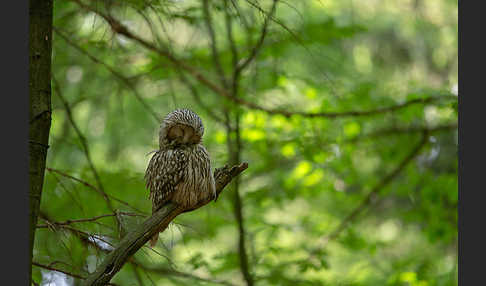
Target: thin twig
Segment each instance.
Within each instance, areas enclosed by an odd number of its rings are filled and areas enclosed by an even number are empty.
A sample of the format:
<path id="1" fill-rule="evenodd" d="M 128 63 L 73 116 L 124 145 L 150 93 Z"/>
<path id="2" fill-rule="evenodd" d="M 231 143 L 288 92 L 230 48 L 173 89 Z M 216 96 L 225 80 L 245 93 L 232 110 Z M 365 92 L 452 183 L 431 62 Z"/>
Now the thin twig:
<path id="1" fill-rule="evenodd" d="M 260 12 L 268 17 L 272 21 L 280 26 L 290 34 L 302 45 L 303 45 L 302 41 L 295 32 L 292 31 L 292 30 L 279 20 L 277 19 L 271 14 L 267 12 L 261 7 L 257 4 L 249 0 L 246 0 L 246 2 L 255 8 Z"/>
<path id="2" fill-rule="evenodd" d="M 109 236 L 105 234 L 92 234 L 62 223 L 54 221 L 43 214 L 42 218 L 47 222 L 47 228 L 52 229 L 50 230 L 56 231 L 56 227 L 58 227 L 69 231 L 77 236 L 85 245 L 89 245 L 93 246 L 98 250 L 105 252 L 109 252 L 110 250 L 106 248 L 103 248 L 95 241 L 98 240 L 105 243 L 114 248 L 114 245 L 110 242 L 104 239 L 103 236 Z M 168 257 L 153 249 L 145 245 L 143 246 L 147 248 L 158 255 L 165 258 L 172 263 Z M 129 214 L 136 217 L 141 215 L 135 214 Z"/>
<path id="3" fill-rule="evenodd" d="M 64 225 L 50 219 L 45 216 L 43 218 L 47 223 L 48 229 L 53 231 L 57 231 L 58 228 L 64 229 L 69 231 L 74 234 L 83 241 L 87 240 L 91 244 L 96 246 L 97 247 L 101 247 L 97 244 L 96 244 L 95 240 L 98 240 L 107 244 L 112 247 L 114 247 L 114 245 L 110 242 L 104 239 L 103 236 L 107 236 L 108 235 L 96 234 L 92 234 L 79 229 L 73 227 L 69 225 Z"/>
<path id="4" fill-rule="evenodd" d="M 173 269 L 157 267 L 158 268 L 152 267 L 148 267 L 132 260 L 130 263 L 135 266 L 146 271 L 147 271 L 163 275 L 167 275 L 184 278 L 187 278 L 199 281 L 212 283 L 230 286 L 234 286 L 235 285 L 231 283 L 226 281 L 213 279 L 209 278 L 204 278 L 190 273 L 178 271 Z"/>
<path id="5" fill-rule="evenodd" d="M 238 63 L 238 52 L 233 34 L 232 23 L 232 18 L 230 14 L 229 6 L 228 5 L 228 1 L 232 1 L 230 0 L 224 0 L 224 1 L 225 23 L 227 35 L 227 39 L 229 43 L 230 49 L 232 56 L 232 67 L 234 71 L 237 67 Z"/>
<path id="6" fill-rule="evenodd" d="M 221 64 L 217 47 L 217 43 L 215 34 L 211 17 L 209 10 L 209 0 L 203 0 L 203 5 L 204 21 L 210 37 L 210 42 L 211 52 L 213 60 L 214 65 L 219 76 L 221 84 L 226 88 L 228 88 L 228 84 Z"/>
<path id="7" fill-rule="evenodd" d="M 102 194 L 100 190 L 91 184 L 85 181 L 73 176 L 59 170 L 48 167 L 45 168 L 50 172 L 56 173 L 60 175 L 80 183 L 89 188 L 101 194 Z M 142 211 L 126 202 L 112 195 L 108 194 L 107 195 L 108 197 L 142 214 L 147 214 L 147 212 Z"/>
<path id="8" fill-rule="evenodd" d="M 160 46 L 163 46 L 163 42 L 160 37 L 151 21 L 151 20 L 142 10 L 135 6 L 131 7 L 143 18 L 150 30 L 153 37 Z M 150 3 L 148 6 L 151 7 Z"/>
<path id="9" fill-rule="evenodd" d="M 248 49 L 252 48 L 251 47 L 251 40 L 252 30 L 247 20 L 243 14 L 240 7 L 239 6 L 237 1 L 233 0 L 229 0 L 234 8 L 236 12 L 236 14 L 242 25 L 246 31 L 246 44 Z"/>
<path id="10" fill-rule="evenodd" d="M 290 34 L 305 51 L 309 54 L 315 64 L 318 60 L 308 47 L 307 47 L 302 39 L 294 32 L 281 21 L 275 18 L 274 16 L 270 15 L 262 8 L 257 4 L 249 0 L 245 1 L 252 6 L 265 15 L 267 15 L 270 19 L 281 27 Z M 335 85 L 327 73 L 323 72 L 320 68 L 316 71 L 322 74 L 329 83 L 330 85 L 331 91 L 333 95 L 336 95 Z"/>
<path id="11" fill-rule="evenodd" d="M 190 83 L 188 78 L 178 69 L 177 68 L 180 82 L 184 84 L 190 92 L 190 93 L 193 97 L 198 105 L 205 110 L 208 115 L 214 120 L 219 123 L 221 123 L 225 121 L 218 115 L 214 112 L 215 111 L 208 106 L 207 106 L 201 98 L 198 91 L 194 85 Z"/>
<path id="12" fill-rule="evenodd" d="M 76 278 L 80 279 L 84 279 L 86 278 L 80 275 L 63 270 L 51 267 L 51 266 L 41 264 L 34 261 L 32 261 L 32 265 L 34 265 L 45 269 L 62 273 L 70 276 Z"/>
<path id="13" fill-rule="evenodd" d="M 132 216 L 136 216 L 147 217 L 144 215 L 134 213 L 122 212 L 116 212 L 118 213 L 111 214 L 107 214 L 96 216 L 91 218 L 79 219 L 68 220 L 61 222 L 55 222 L 54 225 L 69 225 L 75 223 L 88 222 L 92 222 L 105 217 L 111 217 L 119 215 Z M 49 227 L 49 225 L 37 225 L 37 228 L 45 228 Z"/>
<path id="14" fill-rule="evenodd" d="M 288 118 L 295 116 L 300 116 L 308 118 L 317 118 L 319 117 L 328 118 L 357 117 L 372 116 L 395 111 L 417 104 L 428 104 L 444 100 L 457 100 L 457 97 L 449 95 L 441 95 L 439 96 L 432 96 L 421 98 L 412 99 L 399 104 L 367 110 L 360 110 L 336 112 L 311 112 L 291 111 L 275 109 L 271 109 L 260 106 L 252 102 L 246 101 L 240 98 L 233 98 L 232 100 L 238 103 L 255 110 L 260 110 L 272 115 L 282 115 Z"/>
<path id="15" fill-rule="evenodd" d="M 32 264 L 41 268 L 62 273 L 72 277 L 84 280 L 86 278 L 80 275 L 63 270 L 51 267 L 50 266 L 41 264 L 33 261 Z M 108 283 L 104 285 L 118 286 L 117 285 L 117 284 L 112 283 Z"/>
<path id="16" fill-rule="evenodd" d="M 178 59 L 168 50 L 163 50 L 157 47 L 153 44 L 129 31 L 128 28 L 116 19 L 111 16 L 101 12 L 85 4 L 79 0 L 70 0 L 77 3 L 82 8 L 95 13 L 102 17 L 111 27 L 114 32 L 124 36 L 128 38 L 137 42 L 146 48 L 164 57 L 170 61 L 173 65 L 178 66 L 190 74 L 198 80 L 216 93 L 224 94 L 228 93 L 218 85 L 214 83 L 206 77 L 200 72 L 191 65 L 184 62 Z"/>
<path id="17" fill-rule="evenodd" d="M 70 196 L 72 200 L 80 209 L 84 214 L 84 208 L 82 203 L 80 202 L 78 202 L 78 200 L 74 195 L 71 190 L 68 189 L 68 188 L 59 177 L 55 174 L 53 174 L 54 177 L 57 182 L 64 191 Z"/>
<path id="18" fill-rule="evenodd" d="M 457 123 L 451 123 L 449 124 L 439 125 L 434 127 L 422 126 L 402 126 L 388 127 L 382 128 L 349 138 L 345 138 L 339 141 L 331 140 L 325 141 L 319 140 L 318 141 L 319 137 L 317 133 L 312 135 L 293 136 L 285 137 L 277 141 L 278 144 L 282 145 L 286 143 L 299 141 L 304 142 L 310 142 L 315 140 L 318 145 L 322 148 L 329 144 L 343 144 L 348 143 L 353 144 L 364 140 L 373 139 L 386 136 L 394 136 L 409 135 L 418 133 L 422 133 L 426 132 L 431 135 L 436 133 L 452 131 L 457 130 L 458 126 Z"/>
<path id="19" fill-rule="evenodd" d="M 273 0 L 272 6 L 270 10 L 266 16 L 260 35 L 259 39 L 255 45 L 252 49 L 249 56 L 240 64 L 238 65 L 234 71 L 235 75 L 236 76 L 233 77 L 238 78 L 240 74 L 250 63 L 256 56 L 261 48 L 264 42 L 265 38 L 266 37 L 270 20 L 273 16 L 274 12 L 275 13 L 278 0 Z"/>
<path id="20" fill-rule="evenodd" d="M 54 85 L 56 92 L 57 96 L 59 97 L 65 109 L 68 119 L 76 133 L 81 143 L 83 151 L 88 162 L 90 168 L 94 176 L 97 183 L 99 192 L 101 193 L 108 206 L 111 211 L 114 211 L 112 204 L 109 197 L 104 190 L 104 188 L 98 173 L 95 167 L 90 154 L 90 150 L 87 141 L 85 137 L 79 128 L 73 117 L 72 112 L 68 103 L 64 97 L 61 91 L 60 86 L 54 75 L 52 75 L 52 81 L 56 84 Z"/>
<path id="21" fill-rule="evenodd" d="M 131 90 L 135 97 L 140 103 L 159 124 L 160 120 L 160 116 L 154 111 L 150 105 L 146 103 L 142 96 L 141 96 L 128 77 L 126 77 L 112 67 L 107 64 L 101 60 L 97 58 L 81 47 L 69 39 L 69 37 L 63 34 L 60 30 L 53 26 L 53 31 L 58 35 L 70 45 L 93 61 L 94 62 L 103 66 L 104 67 L 124 84 Z"/>

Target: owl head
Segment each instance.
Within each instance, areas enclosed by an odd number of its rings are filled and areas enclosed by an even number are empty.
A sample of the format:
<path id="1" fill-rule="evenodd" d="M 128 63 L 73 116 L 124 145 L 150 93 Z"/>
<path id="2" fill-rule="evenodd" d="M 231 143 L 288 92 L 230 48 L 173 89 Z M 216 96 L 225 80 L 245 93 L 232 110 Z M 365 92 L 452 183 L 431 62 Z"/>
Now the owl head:
<path id="1" fill-rule="evenodd" d="M 204 127 L 202 121 L 198 115 L 189 109 L 176 109 L 168 114 L 164 119 L 161 125 L 159 135 L 159 144 L 161 147 L 166 144 L 187 145 L 191 145 L 200 143 L 204 132 Z"/>

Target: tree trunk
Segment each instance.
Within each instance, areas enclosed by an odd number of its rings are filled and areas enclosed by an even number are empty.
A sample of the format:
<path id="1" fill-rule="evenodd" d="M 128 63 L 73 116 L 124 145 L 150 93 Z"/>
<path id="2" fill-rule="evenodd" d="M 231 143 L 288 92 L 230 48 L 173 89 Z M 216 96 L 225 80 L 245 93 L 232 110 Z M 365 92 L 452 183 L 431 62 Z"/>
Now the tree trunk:
<path id="1" fill-rule="evenodd" d="M 29 0 L 29 100 L 29 183 L 30 187 L 29 192 L 29 262 L 32 262 L 34 240 L 43 184 L 50 127 L 51 123 L 51 62 L 52 40 L 52 22 L 53 4 L 52 0 Z M 29 285 L 31 285 L 32 274 L 32 266 L 29 264 Z"/>

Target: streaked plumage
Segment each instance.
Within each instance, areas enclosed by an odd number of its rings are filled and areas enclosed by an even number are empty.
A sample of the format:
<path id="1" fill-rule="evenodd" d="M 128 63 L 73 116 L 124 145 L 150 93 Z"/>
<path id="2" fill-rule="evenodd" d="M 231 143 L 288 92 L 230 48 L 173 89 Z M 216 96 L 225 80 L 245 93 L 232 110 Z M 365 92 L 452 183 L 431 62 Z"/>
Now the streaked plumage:
<path id="1" fill-rule="evenodd" d="M 215 184 L 212 172 L 209 154 L 201 143 L 201 139 L 204 132 L 204 127 L 201 120 L 197 114 L 187 109 L 177 109 L 167 115 L 161 125 L 159 133 L 159 148 L 152 157 L 148 165 L 145 175 L 146 185 L 150 192 L 150 198 L 152 202 L 152 214 L 168 202 L 173 202 L 188 208 L 192 207 L 202 200 L 209 198 L 216 198 Z M 158 234 L 151 239 L 151 246 L 154 246 L 158 238 Z"/>

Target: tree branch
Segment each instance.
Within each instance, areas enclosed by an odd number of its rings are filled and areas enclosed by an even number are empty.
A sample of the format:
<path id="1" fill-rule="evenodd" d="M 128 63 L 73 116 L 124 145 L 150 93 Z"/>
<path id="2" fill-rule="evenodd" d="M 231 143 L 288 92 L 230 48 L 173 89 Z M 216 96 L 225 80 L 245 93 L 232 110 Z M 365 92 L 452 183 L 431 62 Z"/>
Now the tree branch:
<path id="1" fill-rule="evenodd" d="M 61 224 L 51 219 L 45 214 L 41 212 L 42 218 L 47 222 L 47 229 L 53 231 L 57 231 L 59 228 L 70 231 L 72 233 L 77 237 L 84 243 L 89 243 L 89 245 L 92 245 L 101 250 L 106 251 L 106 249 L 101 248 L 95 241 L 98 240 L 105 243 L 111 247 L 114 245 L 109 241 L 105 240 L 102 236 L 107 236 L 102 234 L 95 234 L 89 233 L 79 229 L 73 227 L 67 224 Z"/>
<path id="2" fill-rule="evenodd" d="M 76 2 L 79 6 L 100 16 L 109 24 L 114 32 L 117 33 L 137 42 L 146 48 L 164 57 L 170 61 L 174 66 L 178 66 L 190 74 L 204 85 L 206 86 L 215 92 L 223 95 L 228 93 L 218 85 L 207 78 L 200 72 L 191 65 L 184 62 L 178 59 L 172 54 L 167 50 L 163 50 L 157 47 L 153 44 L 129 31 L 128 28 L 116 19 L 111 16 L 101 12 L 94 8 L 93 8 L 79 0 L 70 0 Z"/>
<path id="3" fill-rule="evenodd" d="M 86 139 L 79 128 L 74 120 L 71 110 L 68 103 L 64 97 L 61 91 L 60 86 L 54 75 L 52 73 L 52 80 L 55 85 L 54 85 L 56 92 L 62 103 L 65 109 L 68 119 L 75 131 L 81 143 L 83 151 L 97 183 L 99 191 L 103 197 L 110 211 L 115 212 L 111 201 L 104 189 L 101 179 L 95 167 L 90 154 L 90 150 Z M 119 221 L 118 217 L 114 216 L 115 222 L 118 228 L 121 226 L 121 222 Z"/>
<path id="4" fill-rule="evenodd" d="M 254 285 L 254 281 L 250 268 L 246 246 L 246 234 L 244 226 L 243 211 L 243 206 L 239 190 L 239 178 L 236 178 L 233 185 L 234 187 L 233 209 L 238 229 L 238 249 L 240 270 L 247 285 L 250 286 Z M 237 108 L 234 114 L 234 130 L 231 127 L 231 114 L 228 107 L 224 107 L 225 120 L 226 126 L 228 151 L 230 154 L 230 163 L 235 164 L 240 161 L 241 152 L 242 148 L 240 132 L 240 114 Z M 225 18 L 227 35 L 232 55 L 232 72 L 230 96 L 231 99 L 237 99 L 238 98 L 240 71 L 238 68 L 238 56 L 232 32 L 232 22 L 229 14 L 227 2 L 225 0 Z M 235 137 L 232 141 L 232 131 L 234 131 Z M 264 37 L 264 33 L 262 33 L 262 40 Z M 264 26 L 263 31 L 267 30 Z M 274 0 L 274 6 L 275 4 L 277 0 Z M 255 45 L 257 49 L 259 44 Z"/>
<path id="5" fill-rule="evenodd" d="M 292 30 L 279 20 L 277 19 L 271 14 L 267 12 L 261 7 L 257 4 L 249 0 L 246 0 L 247 3 L 255 8 L 260 12 L 265 15 L 271 20 L 280 26 L 290 34 L 304 47 L 305 47 L 302 42 L 302 41 L 295 32 L 292 31 Z"/>
<path id="6" fill-rule="evenodd" d="M 395 127 L 379 129 L 363 135 L 359 135 L 353 138 L 344 140 L 345 143 L 354 143 L 361 140 L 385 136 L 400 135 L 405 134 L 422 133 L 426 132 L 429 134 L 454 130 L 458 128 L 458 124 L 455 123 L 440 125 L 433 127 L 422 126 L 402 127 L 399 126 Z"/>
<path id="7" fill-rule="evenodd" d="M 316 57 L 315 56 L 300 37 L 281 21 L 277 19 L 273 16 L 269 14 L 262 8 L 256 3 L 253 2 L 249 0 L 246 0 L 247 3 L 252 6 L 265 15 L 267 15 L 270 19 L 281 27 L 291 35 L 297 42 L 309 55 L 312 58 L 313 62 L 318 62 Z M 324 72 L 320 69 L 317 69 L 316 72 L 318 72 L 322 74 L 328 81 L 330 85 L 331 89 L 333 95 L 336 95 L 335 86 L 328 74 Z"/>
<path id="8" fill-rule="evenodd" d="M 204 21 L 210 37 L 210 42 L 211 52 L 214 64 L 217 72 L 220 78 L 221 84 L 226 88 L 228 88 L 228 84 L 220 61 L 219 54 L 217 49 L 217 45 L 216 38 L 213 26 L 211 15 L 209 11 L 209 0 L 203 0 L 203 5 Z"/>
<path id="9" fill-rule="evenodd" d="M 78 178 L 74 177 L 59 170 L 48 167 L 45 168 L 50 172 L 56 173 L 62 176 L 70 179 L 80 183 L 92 190 L 93 190 L 103 195 L 101 191 L 97 188 L 91 184 L 85 181 Z M 107 193 L 106 195 L 110 198 L 134 210 L 142 214 L 146 213 L 136 208 L 124 201 L 114 196 Z"/>
<path id="10" fill-rule="evenodd" d="M 85 279 L 86 278 L 80 275 L 63 270 L 55 268 L 49 265 L 44 265 L 33 261 L 31 264 L 36 266 L 47 270 L 59 272 L 75 278 L 81 279 Z M 118 285 L 113 283 L 108 283 L 104 285 L 108 285 L 115 286 Z"/>
<path id="11" fill-rule="evenodd" d="M 84 279 L 86 278 L 82 276 L 77 274 L 65 271 L 60 269 L 54 268 L 50 266 L 41 264 L 34 261 L 32 261 L 32 265 L 34 265 L 48 270 L 53 271 L 59 272 L 70 276 L 76 278 L 80 279 Z"/>
<path id="12" fill-rule="evenodd" d="M 100 215 L 90 218 L 80 219 L 68 220 L 61 222 L 56 222 L 52 224 L 55 225 L 69 225 L 75 223 L 88 222 L 92 222 L 102 218 L 109 217 L 113 217 L 118 215 L 135 216 L 141 216 L 145 217 L 145 215 L 138 214 L 134 213 L 122 212 L 116 212 L 118 213 Z M 47 228 L 51 225 L 37 225 L 37 228 Z"/>
<path id="13" fill-rule="evenodd" d="M 398 165 L 398 166 L 394 169 L 377 184 L 365 197 L 358 206 L 349 213 L 331 233 L 322 238 L 321 242 L 319 247 L 314 250 L 310 255 L 314 255 L 326 247 L 329 242 L 337 238 L 356 217 L 376 198 L 379 192 L 396 178 L 407 165 L 419 154 L 421 150 L 426 144 L 429 137 L 428 133 L 425 131 L 420 141 L 412 150 Z"/>
<path id="14" fill-rule="evenodd" d="M 232 57 L 232 64 L 233 70 L 235 70 L 238 64 L 238 49 L 237 49 L 233 34 L 232 25 L 232 18 L 230 14 L 230 10 L 227 2 L 232 0 L 224 0 L 225 23 L 226 28 L 227 38 L 229 45 Z"/>
<path id="15" fill-rule="evenodd" d="M 267 33 L 270 20 L 273 16 L 274 12 L 275 13 L 278 0 L 273 0 L 273 2 L 270 11 L 266 16 L 259 39 L 255 45 L 252 49 L 249 56 L 240 64 L 236 66 L 236 68 L 234 71 L 235 75 L 233 76 L 237 79 L 240 74 L 256 56 L 262 46 Z"/>
<path id="16" fill-rule="evenodd" d="M 427 104 L 447 99 L 457 99 L 457 97 L 450 95 L 443 95 L 439 96 L 433 96 L 422 98 L 417 98 L 399 104 L 367 110 L 360 110 L 336 112 L 313 112 L 291 111 L 275 109 L 271 109 L 257 105 L 255 103 L 246 101 L 240 98 L 230 98 L 235 102 L 255 110 L 260 110 L 272 115 L 282 115 L 288 118 L 296 115 L 309 118 L 316 118 L 321 117 L 328 118 L 357 117 L 372 116 L 395 111 L 402 109 L 415 104 Z"/>
<path id="17" fill-rule="evenodd" d="M 230 92 L 210 80 L 191 65 L 184 62 L 178 59 L 168 51 L 160 49 L 153 44 L 130 32 L 127 27 L 122 24 L 116 19 L 111 16 L 101 12 L 85 4 L 79 0 L 70 0 L 77 3 L 81 7 L 87 10 L 95 13 L 102 17 L 111 27 L 113 31 L 128 38 L 137 42 L 146 48 L 168 59 L 173 65 L 182 69 L 190 74 L 201 83 L 219 95 L 224 97 L 234 102 L 249 108 L 266 112 L 270 114 L 279 114 L 288 117 L 296 115 L 312 118 L 319 117 L 332 118 L 356 116 L 370 116 L 390 112 L 407 107 L 411 105 L 420 103 L 425 104 L 449 98 L 457 99 L 457 97 L 452 95 L 436 96 L 415 99 L 396 105 L 369 110 L 361 111 L 327 112 L 290 112 L 285 110 L 273 109 L 262 107 L 252 102 L 249 102 L 239 97 L 232 96 L 232 92 Z M 254 3 L 246 1 L 254 5 Z"/>
<path id="18" fill-rule="evenodd" d="M 72 41 L 58 29 L 55 27 L 53 27 L 54 32 L 64 40 L 68 44 L 77 50 L 81 53 L 85 55 L 91 60 L 96 63 L 101 65 L 104 67 L 124 84 L 132 91 L 135 97 L 140 103 L 159 124 L 160 122 L 160 116 L 152 109 L 150 105 L 145 102 L 145 101 L 134 86 L 130 80 L 130 78 L 126 77 L 104 62 L 94 56 L 88 52 Z"/>
<path id="19" fill-rule="evenodd" d="M 172 203 L 167 204 L 141 224 L 134 228 L 134 230 L 126 235 L 115 249 L 107 255 L 95 272 L 88 276 L 82 285 L 104 285 L 109 282 L 114 275 L 118 272 L 131 256 L 147 242 L 152 236 L 165 229 L 172 220 L 181 213 L 192 211 L 197 209 L 209 203 L 211 199 L 201 202 L 191 209 L 185 209 Z M 248 163 L 243 163 L 230 168 L 226 166 L 215 170 L 214 175 L 217 193 L 219 195 L 230 181 L 248 168 Z"/>
<path id="20" fill-rule="evenodd" d="M 223 123 L 225 121 L 218 115 L 208 106 L 204 103 L 200 96 L 198 91 L 194 85 L 190 83 L 188 78 L 185 76 L 183 72 L 178 69 L 177 70 L 179 77 L 179 81 L 185 85 L 186 87 L 190 92 L 197 104 L 204 109 L 209 116 L 214 120 L 219 123 Z"/>
<path id="21" fill-rule="evenodd" d="M 172 269 L 166 268 L 162 268 L 148 267 L 144 265 L 138 263 L 134 261 L 130 261 L 131 264 L 143 270 L 163 275 L 168 275 L 182 278 L 186 278 L 195 280 L 203 282 L 207 282 L 224 285 L 229 286 L 233 286 L 235 285 L 231 283 L 226 281 L 200 277 L 201 276 L 197 276 L 190 273 L 183 272 Z"/>
<path id="22" fill-rule="evenodd" d="M 61 101 L 64 107 L 69 121 L 77 134 L 82 146 L 83 151 L 97 183 L 99 191 L 103 196 L 109 208 L 113 211 L 113 208 L 110 200 L 105 192 L 98 173 L 93 163 L 91 158 L 90 151 L 86 138 L 81 131 L 75 121 L 68 103 L 64 97 L 61 91 L 60 86 L 58 82 L 54 76 L 52 76 L 52 79 L 55 84 L 55 89 L 57 95 Z"/>
<path id="23" fill-rule="evenodd" d="M 134 270 L 139 268 L 145 271 L 149 271 L 155 273 L 177 277 L 197 280 L 201 281 L 215 283 L 229 286 L 233 286 L 235 285 L 225 281 L 221 280 L 217 280 L 209 278 L 205 278 L 189 273 L 178 271 L 174 269 L 168 268 L 150 268 L 138 262 L 132 257 L 128 261 L 134 268 Z M 108 244 L 113 247 L 111 243 L 99 237 L 99 235 L 94 235 L 72 227 L 65 226 L 65 223 L 53 221 L 46 217 L 43 217 L 44 220 L 48 221 L 49 225 L 46 226 L 59 226 L 64 229 L 69 231 L 79 238 L 85 247 L 91 246 L 100 251 L 104 253 L 108 253 L 111 251 L 109 249 L 101 247 L 95 240 L 96 239 Z M 127 215 L 140 216 L 137 214 L 125 213 Z M 55 262 L 51 262 L 48 266 L 52 267 Z M 81 220 L 75 221 L 73 220 L 72 222 L 88 221 L 86 220 Z M 102 215 L 104 216 L 99 216 L 99 218 L 104 217 L 109 215 Z M 136 270 L 136 276 L 139 274 Z M 141 280 L 137 279 L 140 284 Z M 84 277 L 81 279 L 85 279 Z"/>

